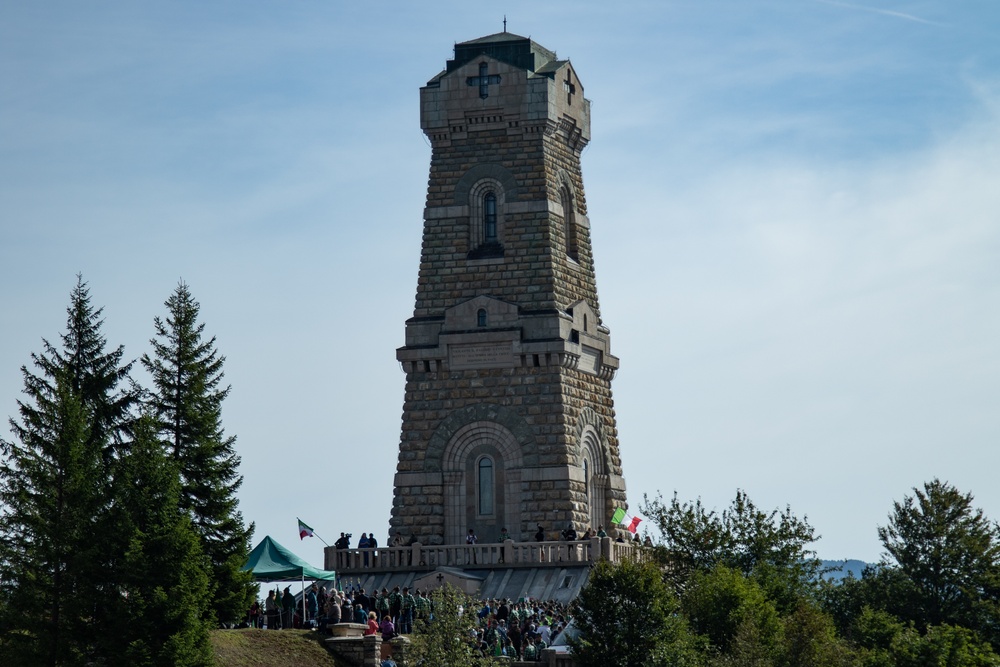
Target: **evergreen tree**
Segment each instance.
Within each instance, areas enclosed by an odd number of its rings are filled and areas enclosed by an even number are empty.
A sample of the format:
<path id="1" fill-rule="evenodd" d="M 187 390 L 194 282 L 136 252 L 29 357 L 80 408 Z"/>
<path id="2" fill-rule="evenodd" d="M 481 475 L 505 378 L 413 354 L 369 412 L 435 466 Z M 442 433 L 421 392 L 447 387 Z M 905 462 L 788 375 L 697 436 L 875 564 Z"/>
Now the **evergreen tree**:
<path id="1" fill-rule="evenodd" d="M 235 438 L 225 436 L 221 421 L 221 407 L 231 388 L 222 386 L 224 357 L 217 353 L 214 337 L 204 341 L 204 324 L 198 322 L 199 307 L 183 280 L 165 303 L 168 313 L 166 319 L 154 318 L 155 337 L 151 341 L 154 355 L 144 355 L 141 360 L 153 379 L 152 404 L 169 453 L 179 466 L 181 485 L 180 506 L 189 515 L 212 565 L 212 576 L 215 587 L 213 609 L 220 623 L 232 622 L 244 614 L 254 594 L 251 576 L 240 569 L 246 563 L 253 527 L 245 527 L 235 494 L 243 481 L 238 471 L 240 460 L 234 449 Z"/>
<path id="2" fill-rule="evenodd" d="M 114 502 L 106 518 L 113 528 L 105 533 L 119 536 L 106 569 L 114 574 L 114 585 L 108 588 L 97 613 L 102 643 L 99 652 L 106 664 L 133 667 L 207 666 L 213 663 L 208 639 L 210 598 L 209 566 L 189 516 L 179 510 L 180 484 L 176 464 L 167 457 L 158 438 L 154 419 L 146 417 L 138 420 L 130 451 L 117 464 L 113 485 Z"/>
<path id="3" fill-rule="evenodd" d="M 123 347 L 106 353 L 100 309 L 92 308 L 87 286 L 79 275 L 71 299 L 62 350 L 43 339 L 43 354 L 31 354 L 35 373 L 22 366 L 26 400 L 18 401 L 20 420 L 10 419 L 14 441 L 0 441 L 0 582 L 4 631 L 0 643 L 0 656 L 10 658 L 4 664 L 76 664 L 90 652 L 92 636 L 84 627 L 92 617 L 96 591 L 100 537 L 94 528 L 108 505 L 108 469 L 124 441 L 131 408 L 137 397 L 131 387 L 121 388 L 128 379 L 130 364 L 122 365 Z"/>
<path id="4" fill-rule="evenodd" d="M 907 610 L 900 610 L 900 617 L 915 622 L 918 628 L 946 623 L 974 629 L 996 647 L 1000 647 L 1000 528 L 973 505 L 973 496 L 935 478 L 900 502 L 895 502 L 887 526 L 877 529 L 883 545 L 902 573 L 916 588 L 916 606 Z"/>
<path id="5" fill-rule="evenodd" d="M 67 331 L 61 335 L 62 350 L 43 339 L 43 354 L 31 354 L 33 364 L 41 373 L 35 374 L 22 367 L 26 394 L 34 401 L 40 396 L 53 396 L 55 378 L 62 376 L 91 416 L 88 443 L 92 446 L 97 442 L 100 446 L 106 464 L 125 439 L 130 412 L 138 400 L 138 393 L 131 385 L 129 377 L 132 363 L 122 364 L 125 349 L 122 345 L 111 351 L 105 351 L 106 341 L 101 331 L 103 324 L 102 309 L 93 309 L 88 287 L 79 274 L 67 312 Z M 38 407 L 18 401 L 19 409 L 25 423 L 31 422 Z"/>
<path id="6" fill-rule="evenodd" d="M 0 641 L 0 661 L 4 664 L 64 665 L 79 664 L 89 652 L 89 640 L 82 624 L 89 612 L 84 606 L 94 592 L 86 583 L 95 565 L 88 561 L 96 518 L 104 505 L 104 497 L 95 481 L 102 477 L 101 451 L 90 443 L 89 416 L 72 390 L 69 376 L 58 375 L 49 385 L 53 395 L 40 397 L 24 426 L 11 421 L 19 442 L 3 442 L 4 461 L 0 466 L 0 501 L 4 506 L 2 521 L 4 536 L 0 575 L 5 597 L 4 637 Z"/>

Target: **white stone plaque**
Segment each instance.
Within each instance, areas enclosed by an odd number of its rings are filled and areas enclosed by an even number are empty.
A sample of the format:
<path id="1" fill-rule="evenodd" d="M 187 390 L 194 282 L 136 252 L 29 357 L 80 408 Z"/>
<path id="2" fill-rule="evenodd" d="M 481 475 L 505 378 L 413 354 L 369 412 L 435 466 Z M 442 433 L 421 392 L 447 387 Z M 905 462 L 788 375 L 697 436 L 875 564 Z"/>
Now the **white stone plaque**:
<path id="1" fill-rule="evenodd" d="M 581 346 L 581 355 L 578 362 L 578 369 L 589 374 L 597 375 L 600 369 L 601 355 L 599 350 L 585 346 Z"/>
<path id="2" fill-rule="evenodd" d="M 513 367 L 515 365 L 511 342 L 507 342 L 449 345 L 449 365 L 452 370 Z"/>

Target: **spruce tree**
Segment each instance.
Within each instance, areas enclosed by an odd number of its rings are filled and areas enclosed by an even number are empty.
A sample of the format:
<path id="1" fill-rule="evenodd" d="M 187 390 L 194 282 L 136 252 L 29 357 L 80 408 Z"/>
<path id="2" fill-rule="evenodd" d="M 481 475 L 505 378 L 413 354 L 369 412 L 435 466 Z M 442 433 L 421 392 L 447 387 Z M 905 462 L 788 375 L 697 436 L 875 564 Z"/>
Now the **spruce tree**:
<path id="1" fill-rule="evenodd" d="M 97 652 L 105 664 L 138 667 L 208 666 L 212 664 L 209 636 L 210 598 L 209 565 L 189 516 L 179 509 L 180 485 L 176 464 L 167 455 L 158 439 L 155 421 L 148 416 L 138 420 L 129 452 L 117 462 L 113 484 L 113 504 L 106 516 L 112 527 L 104 533 L 118 537 L 108 552 L 113 555 L 106 568 L 113 573 L 114 581 L 96 612 L 97 635 L 103 640 Z"/>
<path id="2" fill-rule="evenodd" d="M 182 280 L 166 302 L 167 317 L 154 319 L 155 338 L 150 340 L 154 354 L 142 356 L 142 363 L 152 376 L 153 386 L 151 402 L 168 451 L 179 467 L 181 484 L 180 506 L 190 516 L 211 564 L 215 588 L 213 609 L 220 624 L 233 622 L 245 613 L 254 595 L 251 576 L 241 570 L 248 555 L 252 526 L 246 527 L 239 509 L 236 493 L 242 482 L 238 469 L 240 460 L 234 449 L 235 438 L 225 435 L 221 421 L 222 404 L 231 389 L 222 385 L 225 356 L 218 355 L 215 338 L 203 339 L 205 325 L 198 321 L 200 307 Z"/>
<path id="3" fill-rule="evenodd" d="M 135 391 L 120 386 L 128 379 L 129 365 L 121 365 L 123 347 L 106 353 L 100 309 L 93 310 L 86 284 L 79 275 L 68 310 L 67 328 L 61 350 L 43 340 L 44 353 L 31 355 L 35 371 L 22 366 L 25 400 L 18 402 L 20 420 L 10 419 L 13 441 L 0 441 L 0 593 L 4 599 L 0 659 L 3 664 L 77 664 L 91 652 L 93 637 L 86 627 L 93 614 L 93 601 L 97 597 L 100 535 L 95 527 L 108 505 L 108 468 L 122 444 Z"/>
<path id="4" fill-rule="evenodd" d="M 102 473 L 100 451 L 89 445 L 89 416 L 72 390 L 68 378 L 58 378 L 52 383 L 53 395 L 40 401 L 28 424 L 14 427 L 19 442 L 3 443 L 4 462 L 0 467 L 0 500 L 4 505 L 3 525 L 4 537 L 3 569 L 0 573 L 7 599 L 5 624 L 6 630 L 0 655 L 4 664 L 74 665 L 87 651 L 87 641 L 80 624 L 86 613 L 81 607 L 92 590 L 85 583 L 93 566 L 87 562 L 96 514 L 100 512 L 104 499 L 95 482 Z"/>
<path id="5" fill-rule="evenodd" d="M 88 438 L 90 444 L 99 443 L 106 464 L 125 440 L 130 412 L 139 399 L 129 377 L 133 362 L 122 364 L 124 346 L 106 352 L 106 340 L 102 333 L 102 310 L 92 307 L 88 286 L 78 273 L 67 312 L 67 330 L 61 336 L 62 350 L 43 339 L 44 353 L 32 355 L 32 362 L 41 374 L 32 373 L 22 367 L 26 393 L 33 401 L 37 396 L 53 396 L 55 377 L 63 375 L 72 391 L 91 415 L 91 426 Z M 19 408 L 26 423 L 30 421 L 35 408 L 29 403 L 19 402 Z"/>

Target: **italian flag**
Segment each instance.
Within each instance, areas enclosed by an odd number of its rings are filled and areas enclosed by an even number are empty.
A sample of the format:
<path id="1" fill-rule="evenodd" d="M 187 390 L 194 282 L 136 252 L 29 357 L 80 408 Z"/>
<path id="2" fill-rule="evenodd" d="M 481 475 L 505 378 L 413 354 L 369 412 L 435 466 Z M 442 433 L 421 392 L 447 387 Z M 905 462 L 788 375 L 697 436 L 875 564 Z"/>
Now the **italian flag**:
<path id="1" fill-rule="evenodd" d="M 642 519 L 630 515 L 622 508 L 618 508 L 613 515 L 612 520 L 613 523 L 620 524 L 633 534 L 637 532 L 637 528 Z"/>
<path id="2" fill-rule="evenodd" d="M 311 537 L 314 535 L 313 529 L 299 519 L 297 519 L 298 523 L 298 528 L 300 535 L 300 541 L 308 536 Z"/>

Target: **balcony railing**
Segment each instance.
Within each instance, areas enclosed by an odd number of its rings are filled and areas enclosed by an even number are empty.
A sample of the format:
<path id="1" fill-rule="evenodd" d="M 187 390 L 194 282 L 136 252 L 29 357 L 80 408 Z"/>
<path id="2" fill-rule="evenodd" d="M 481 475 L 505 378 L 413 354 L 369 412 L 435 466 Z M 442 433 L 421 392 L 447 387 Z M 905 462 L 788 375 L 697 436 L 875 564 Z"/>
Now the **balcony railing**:
<path id="1" fill-rule="evenodd" d="M 633 542 L 617 542 L 608 537 L 600 538 L 595 537 L 586 540 L 550 542 L 515 542 L 510 540 L 500 543 L 469 545 L 423 545 L 419 543 L 400 547 L 379 547 L 375 549 L 338 549 L 331 547 L 325 548 L 325 568 L 335 570 L 341 574 L 368 572 L 385 572 L 409 570 L 432 570 L 440 566 L 479 569 L 531 567 L 565 567 L 569 565 L 590 564 L 602 558 L 614 562 L 629 559 L 645 560 L 650 557 L 649 550 Z"/>

